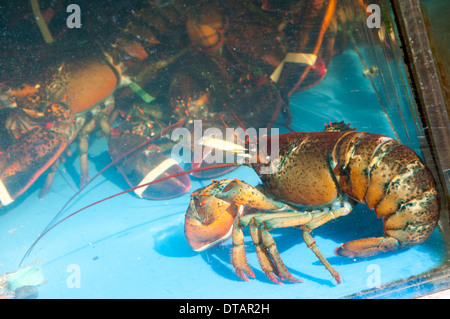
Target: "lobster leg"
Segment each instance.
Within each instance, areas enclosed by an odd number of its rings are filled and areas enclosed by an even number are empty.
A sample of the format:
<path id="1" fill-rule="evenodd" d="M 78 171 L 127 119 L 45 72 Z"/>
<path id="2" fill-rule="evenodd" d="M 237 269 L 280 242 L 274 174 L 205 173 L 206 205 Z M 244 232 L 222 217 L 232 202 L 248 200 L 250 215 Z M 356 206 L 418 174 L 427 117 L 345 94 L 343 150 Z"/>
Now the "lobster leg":
<path id="1" fill-rule="evenodd" d="M 335 279 L 337 284 L 341 284 L 341 275 L 333 268 L 320 251 L 310 233 L 311 230 L 331 220 L 347 214 L 352 210 L 353 206 L 348 204 L 349 203 L 345 202 L 340 208 L 328 210 L 328 209 L 310 212 L 300 212 L 292 213 L 298 215 L 290 217 L 278 219 L 278 218 L 271 219 L 270 221 L 264 222 L 264 231 L 268 234 L 268 230 L 275 228 L 303 225 L 301 226 L 302 230 L 303 238 L 308 248 L 310 248 L 321 262 Z M 269 253 L 274 260 L 280 260 L 276 263 L 277 269 L 281 269 L 285 268 L 277 252 L 275 253 Z M 267 249 L 271 249 L 269 245 L 273 245 L 269 240 L 266 245 Z M 308 218 L 310 221 L 305 223 Z"/>
<path id="2" fill-rule="evenodd" d="M 308 248 L 310 248 L 335 279 L 338 285 L 341 283 L 341 276 L 330 264 L 322 254 L 316 244 L 310 233 L 312 229 L 330 220 L 349 213 L 352 207 L 347 205 L 332 211 L 328 210 L 308 212 L 298 211 L 290 213 L 254 214 L 243 216 L 235 225 L 234 232 L 241 234 L 242 228 L 248 225 L 252 239 L 255 246 L 259 261 L 262 269 L 268 278 L 275 283 L 282 284 L 274 275 L 274 274 L 283 280 L 294 282 L 301 282 L 290 274 L 282 260 L 277 249 L 276 244 L 269 232 L 273 228 L 282 228 L 302 225 L 303 233 L 303 238 Z M 245 260 L 245 252 L 243 248 L 243 237 L 239 236 L 239 242 L 235 241 L 235 237 L 233 237 L 233 264 L 236 268 L 236 272 L 241 279 L 248 280 L 242 277 L 242 272 L 248 272 L 249 268 Z M 237 264 L 236 260 L 243 261 Z"/>
<path id="3" fill-rule="evenodd" d="M 103 108 L 96 112 L 93 117 L 88 123 L 83 126 L 78 135 L 79 137 L 79 141 L 78 145 L 80 157 L 80 187 L 84 187 L 89 180 L 88 159 L 88 137 L 94 130 L 99 123 L 103 134 L 108 137 L 110 134 L 111 128 L 109 122 L 109 116 L 112 112 L 114 108 L 115 104 L 114 97 L 110 95 L 103 103 Z"/>
<path id="4" fill-rule="evenodd" d="M 257 255 L 262 269 L 268 278 L 278 284 L 282 283 L 273 275 L 277 275 L 280 279 L 292 282 L 300 281 L 293 277 L 287 269 L 282 260 L 276 247 L 275 242 L 269 232 L 272 229 L 299 226 L 303 229 L 303 237 L 305 242 L 335 279 L 337 284 L 341 284 L 341 277 L 320 252 L 310 233 L 311 230 L 331 220 L 347 214 L 353 209 L 354 201 L 346 198 L 335 203 L 331 209 L 316 210 L 311 212 L 305 211 L 299 211 L 283 203 L 270 199 L 253 187 L 243 182 L 236 180 L 231 182 L 214 196 L 223 200 L 230 201 L 243 205 L 268 212 L 260 214 L 250 214 L 240 217 L 233 227 L 249 227 L 252 240 L 256 248 Z M 244 273 L 251 275 L 248 271 L 243 244 L 242 230 L 234 230 L 233 243 L 233 264 L 239 277 L 248 280 Z"/>
<path id="5" fill-rule="evenodd" d="M 88 161 L 87 157 L 88 147 L 88 139 L 89 135 L 95 128 L 96 124 L 93 118 L 90 122 L 83 126 L 83 127 L 79 133 L 79 140 L 78 145 L 80 161 L 80 188 L 86 185 L 89 180 Z"/>
<path id="6" fill-rule="evenodd" d="M 307 224 L 301 227 L 303 231 L 302 232 L 303 238 L 308 248 L 310 248 L 321 262 L 335 279 L 337 284 L 341 284 L 341 276 L 330 264 L 322 254 L 318 248 L 313 238 L 310 233 L 313 229 L 318 227 L 324 224 L 333 219 L 346 215 L 352 211 L 354 205 L 354 201 L 347 198 L 345 200 L 341 200 L 334 204 L 330 210 L 326 209 L 318 213 L 316 213 L 313 220 Z"/>
<path id="7" fill-rule="evenodd" d="M 243 248 L 243 241 L 242 228 L 249 227 L 252 240 L 255 246 L 259 262 L 263 271 L 271 281 L 278 284 L 283 283 L 274 276 L 275 275 L 282 280 L 286 280 L 290 282 L 303 282 L 293 277 L 287 269 L 281 258 L 277 249 L 276 244 L 269 232 L 270 229 L 301 225 L 311 220 L 313 215 L 309 212 L 289 212 L 285 213 L 268 213 L 258 214 L 260 213 L 246 215 L 236 220 L 233 231 L 233 264 L 239 277 L 245 280 L 249 279 L 241 276 L 244 271 L 252 277 L 254 277 L 253 272 L 248 273 L 249 267 L 246 262 L 245 251 Z"/>
<path id="8" fill-rule="evenodd" d="M 251 237 L 256 250 L 257 255 L 261 268 L 267 277 L 274 283 L 281 284 L 281 282 L 273 275 L 275 274 L 279 277 L 278 267 L 275 263 L 271 257 L 270 253 L 267 249 L 263 243 L 261 230 L 256 224 L 254 217 L 249 226 Z"/>
<path id="9" fill-rule="evenodd" d="M 232 240 L 233 244 L 232 255 L 232 264 L 234 268 L 236 273 L 242 280 L 247 281 L 249 280 L 247 275 L 252 278 L 256 278 L 253 272 L 249 266 L 247 262 L 245 248 L 245 244 L 243 232 L 241 226 L 239 228 L 238 217 L 234 222 L 232 233 Z"/>
<path id="10" fill-rule="evenodd" d="M 269 232 L 269 229 L 263 224 L 261 231 L 261 238 L 267 253 L 271 258 L 272 261 L 275 266 L 275 273 L 280 279 L 289 281 L 290 282 L 303 282 L 303 281 L 294 277 L 290 273 L 282 260 L 277 248 L 276 244 L 272 236 Z"/>
<path id="11" fill-rule="evenodd" d="M 41 189 L 39 194 L 39 198 L 43 198 L 49 191 L 53 182 L 54 178 L 59 166 L 60 162 L 59 157 L 50 167 L 48 170 L 46 178 L 44 185 Z"/>

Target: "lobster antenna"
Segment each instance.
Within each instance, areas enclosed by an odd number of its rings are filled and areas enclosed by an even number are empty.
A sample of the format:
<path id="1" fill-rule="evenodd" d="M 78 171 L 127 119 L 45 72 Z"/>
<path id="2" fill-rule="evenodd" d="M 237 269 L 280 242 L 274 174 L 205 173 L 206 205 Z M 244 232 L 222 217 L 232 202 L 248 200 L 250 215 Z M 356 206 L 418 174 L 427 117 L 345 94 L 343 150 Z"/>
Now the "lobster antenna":
<path id="1" fill-rule="evenodd" d="M 237 166 L 241 164 L 235 163 L 224 163 L 211 166 L 198 168 L 184 171 L 168 176 L 163 177 L 155 180 L 126 190 L 107 197 L 97 201 L 82 208 L 70 214 L 42 232 L 26 252 L 22 258 L 19 264 L 19 268 L 20 268 L 25 259 L 29 256 L 33 249 L 36 245 L 47 233 L 66 220 L 75 215 L 89 208 L 107 200 L 111 199 L 143 187 L 146 187 L 150 185 L 154 184 L 176 177 L 188 174 L 195 172 L 206 170 L 226 167 Z"/>
<path id="2" fill-rule="evenodd" d="M 136 151 L 142 147 L 152 142 L 163 134 L 167 133 L 171 129 L 179 125 L 183 124 L 183 120 L 178 122 L 177 122 L 168 126 L 162 130 L 161 130 L 160 134 L 155 134 L 155 136 L 150 138 L 128 151 L 121 155 L 116 159 L 107 165 L 102 169 L 92 178 L 85 184 L 79 188 L 79 189 L 63 206 L 43 230 L 44 234 L 49 228 L 57 219 L 62 213 L 66 208 L 70 202 L 76 198 L 90 183 L 104 172 L 116 163 L 124 158 L 130 154 Z"/>
<path id="3" fill-rule="evenodd" d="M 242 144 L 245 141 L 240 140 L 240 138 L 233 132 L 232 131 L 225 121 L 221 112 L 220 114 L 220 118 L 222 122 L 226 128 L 228 130 L 232 132 L 235 138 L 239 140 Z M 245 130 L 247 129 L 242 125 L 242 123 L 237 117 L 233 110 L 232 111 L 230 107 L 230 110 L 232 113 L 234 117 L 237 121 L 240 126 Z"/>

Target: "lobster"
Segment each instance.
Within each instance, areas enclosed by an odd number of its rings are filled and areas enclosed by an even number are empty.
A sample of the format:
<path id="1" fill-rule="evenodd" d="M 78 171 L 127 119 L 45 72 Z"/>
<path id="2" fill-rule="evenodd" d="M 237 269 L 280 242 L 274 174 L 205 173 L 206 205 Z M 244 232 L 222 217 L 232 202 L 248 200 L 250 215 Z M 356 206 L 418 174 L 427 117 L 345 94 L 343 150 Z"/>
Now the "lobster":
<path id="1" fill-rule="evenodd" d="M 202 251 L 218 245 L 231 237 L 233 245 L 231 259 L 236 273 L 242 280 L 247 281 L 255 276 L 246 260 L 243 228 L 248 227 L 263 272 L 273 282 L 279 284 L 284 280 L 291 282 L 300 282 L 288 270 L 282 260 L 270 230 L 278 228 L 299 226 L 305 242 L 334 278 L 337 284 L 341 283 L 341 276 L 323 256 L 311 235 L 311 231 L 327 222 L 350 213 L 358 202 L 364 203 L 382 219 L 385 233 L 379 237 L 360 239 L 348 242 L 335 250 L 337 255 L 355 258 L 371 256 L 420 244 L 428 238 L 437 224 L 440 213 L 439 196 L 433 176 L 416 153 L 406 146 L 387 136 L 356 131 L 343 123 L 329 124 L 323 132 L 302 133 L 296 132 L 267 137 L 260 137 L 258 143 L 260 150 L 244 163 L 254 169 L 263 183 L 255 187 L 237 179 L 228 179 L 217 181 L 192 193 L 185 219 L 185 235 L 190 246 L 196 251 Z M 275 144 L 280 152 L 270 160 L 264 155 Z M 266 173 L 269 165 L 272 173 Z"/>

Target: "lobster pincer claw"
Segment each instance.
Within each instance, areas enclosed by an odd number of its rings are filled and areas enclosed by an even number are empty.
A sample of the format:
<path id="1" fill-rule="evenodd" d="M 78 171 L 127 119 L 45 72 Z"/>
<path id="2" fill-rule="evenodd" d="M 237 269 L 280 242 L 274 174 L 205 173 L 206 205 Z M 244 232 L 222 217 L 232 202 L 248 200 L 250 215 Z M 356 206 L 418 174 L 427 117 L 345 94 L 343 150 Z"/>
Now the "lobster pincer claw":
<path id="1" fill-rule="evenodd" d="M 185 218 L 185 236 L 190 246 L 196 251 L 203 251 L 218 245 L 228 239 L 232 234 L 233 225 L 235 218 L 243 213 L 243 206 L 232 203 L 228 203 L 222 200 L 210 195 L 210 191 L 214 191 L 215 188 L 221 188 L 226 181 L 216 182 L 204 188 L 198 190 L 192 193 L 190 203 Z"/>
<path id="2" fill-rule="evenodd" d="M 130 154 L 119 160 L 115 164 L 119 171 L 124 177 L 131 188 L 143 185 L 135 190 L 135 194 L 142 198 L 153 199 L 167 199 L 179 196 L 187 192 L 190 188 L 190 180 L 187 175 L 183 175 L 165 180 L 161 182 L 145 186 L 144 185 L 157 179 L 179 173 L 183 171 L 176 161 L 155 150 L 157 146 L 152 144 L 148 147 L 143 147 L 137 151 Z M 111 137 L 108 143 L 109 153 L 114 162 L 123 154 L 144 142 L 146 138 L 136 134 L 126 133 L 116 137 Z"/>
<path id="3" fill-rule="evenodd" d="M 270 201 L 265 204 L 266 197 L 255 188 L 244 182 L 230 179 L 215 181 L 210 185 L 194 192 L 185 218 L 185 234 L 188 242 L 194 250 L 201 251 L 211 248 L 225 241 L 231 236 L 233 244 L 232 255 L 232 264 L 237 275 L 243 280 L 248 281 L 248 277 L 255 278 L 254 274 L 247 262 L 245 248 L 244 236 L 242 231 L 242 227 L 249 227 L 252 239 L 256 249 L 261 268 L 268 278 L 275 283 L 280 284 L 282 279 L 291 282 L 301 282 L 301 280 L 294 278 L 287 269 L 280 257 L 273 239 L 269 232 L 270 228 L 275 228 L 285 223 L 287 217 L 288 225 L 305 223 L 311 219 L 309 214 L 297 214 L 286 209 L 283 213 L 264 214 L 258 213 L 249 213 L 249 208 L 254 211 L 263 210 L 284 210 L 285 204 Z M 247 205 L 247 211 L 243 209 Z M 247 197 L 247 201 L 243 198 Z"/>
<path id="4" fill-rule="evenodd" d="M 59 121 L 55 123 L 50 123 L 44 127 L 39 126 L 34 128 L 20 137 L 16 142 L 8 147 L 5 153 L 0 155 L 0 207 L 10 204 L 30 187 L 42 173 L 48 169 L 63 152 L 69 143 L 73 132 L 73 126 L 71 121 Z"/>

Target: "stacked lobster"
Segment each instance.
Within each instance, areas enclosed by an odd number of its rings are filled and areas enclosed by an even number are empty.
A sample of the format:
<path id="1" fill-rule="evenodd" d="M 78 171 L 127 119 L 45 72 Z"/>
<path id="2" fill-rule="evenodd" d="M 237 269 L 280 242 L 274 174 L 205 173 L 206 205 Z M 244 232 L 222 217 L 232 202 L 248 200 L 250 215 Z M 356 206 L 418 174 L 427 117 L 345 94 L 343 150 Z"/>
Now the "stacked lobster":
<path id="1" fill-rule="evenodd" d="M 180 164 L 168 155 L 175 142 L 170 135 L 174 128 L 191 128 L 200 119 L 204 128 L 219 127 L 226 129 L 230 121 L 258 128 L 271 127 L 282 117 L 286 125 L 290 125 L 289 98 L 294 92 L 314 86 L 325 76 L 328 64 L 335 53 L 343 49 L 347 28 L 356 17 L 349 16 L 345 1 L 338 6 L 336 0 L 292 1 L 198 1 L 178 0 L 162 4 L 150 1 L 141 8 L 130 11 L 130 18 L 102 43 L 96 42 L 98 54 L 62 61 L 58 66 L 50 65 L 43 78 L 1 87 L 0 100 L 5 116 L 1 135 L 6 137 L 0 151 L 0 207 L 11 203 L 28 189 L 42 173 L 47 172 L 44 194 L 48 190 L 61 157 L 73 141 L 78 140 L 81 163 L 80 185 L 84 185 L 89 179 L 87 168 L 88 137 L 98 125 L 107 139 L 111 158 L 138 196 L 152 199 L 171 198 L 189 191 L 190 181 Z M 300 226 L 306 242 L 339 284 L 341 278 L 320 252 L 310 234 L 311 230 L 331 220 L 349 213 L 357 201 L 364 202 L 384 220 L 385 236 L 354 241 L 343 245 L 336 253 L 343 256 L 366 256 L 402 248 L 424 241 L 433 231 L 439 216 L 439 199 L 433 177 L 417 155 L 407 147 L 385 136 L 355 132 L 344 125 L 330 125 L 325 132 L 307 133 L 289 133 L 277 137 L 280 149 L 273 174 L 261 174 L 261 166 L 267 161 L 257 156 L 249 163 L 260 176 L 263 184 L 257 188 L 238 180 L 218 181 L 193 193 L 186 217 L 185 231 L 189 243 L 197 252 L 212 247 L 233 236 L 232 262 L 238 276 L 245 280 L 255 276 L 246 261 L 242 229 L 248 226 L 263 270 L 270 279 L 279 284 L 280 280 L 297 281 L 284 265 L 269 231 L 274 228 Z M 275 137 L 266 137 L 265 145 L 270 145 Z M 163 176 L 164 182 L 153 183 Z"/>

